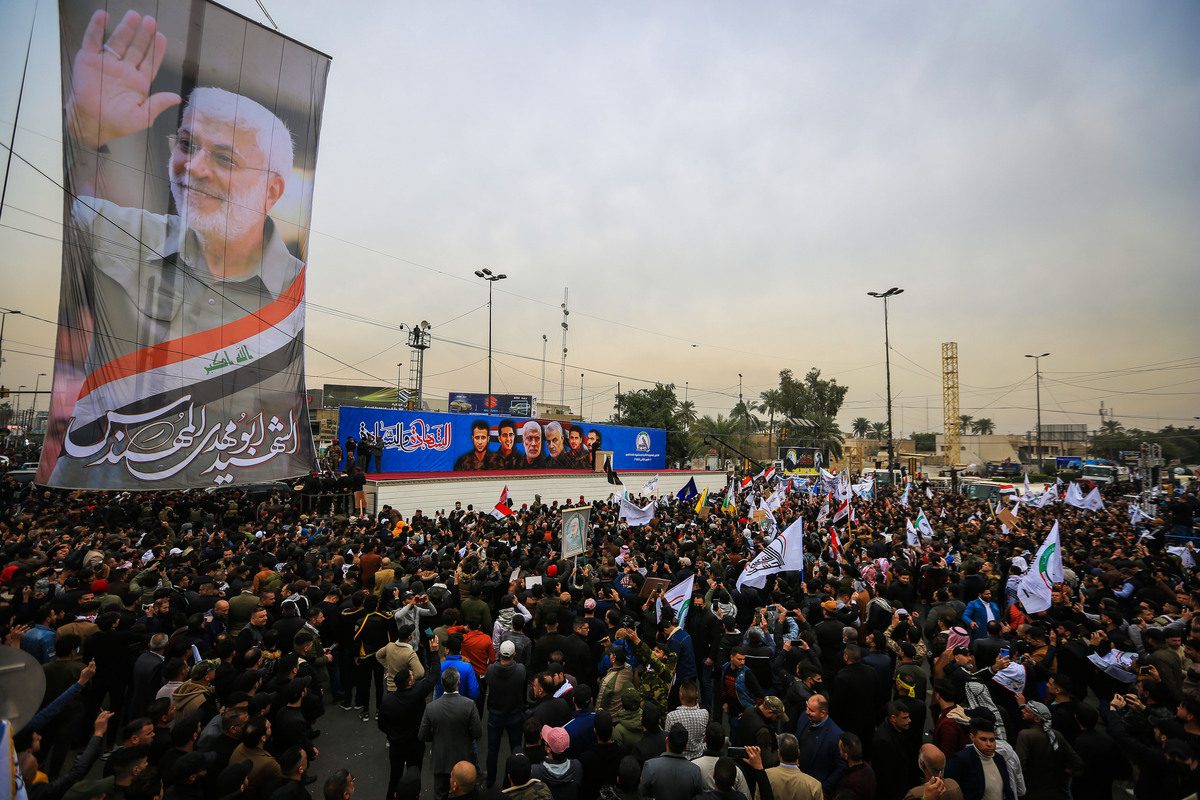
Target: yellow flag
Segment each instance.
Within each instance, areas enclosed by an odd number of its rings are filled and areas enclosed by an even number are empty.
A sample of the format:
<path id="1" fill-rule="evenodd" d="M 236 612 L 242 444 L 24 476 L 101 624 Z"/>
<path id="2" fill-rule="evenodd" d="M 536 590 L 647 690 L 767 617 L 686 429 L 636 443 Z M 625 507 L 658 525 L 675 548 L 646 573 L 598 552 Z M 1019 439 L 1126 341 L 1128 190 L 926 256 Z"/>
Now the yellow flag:
<path id="1" fill-rule="evenodd" d="M 703 508 L 706 504 L 708 494 L 708 490 L 709 489 L 705 488 L 700 495 L 695 506 L 696 513 L 700 513 L 701 508 Z"/>

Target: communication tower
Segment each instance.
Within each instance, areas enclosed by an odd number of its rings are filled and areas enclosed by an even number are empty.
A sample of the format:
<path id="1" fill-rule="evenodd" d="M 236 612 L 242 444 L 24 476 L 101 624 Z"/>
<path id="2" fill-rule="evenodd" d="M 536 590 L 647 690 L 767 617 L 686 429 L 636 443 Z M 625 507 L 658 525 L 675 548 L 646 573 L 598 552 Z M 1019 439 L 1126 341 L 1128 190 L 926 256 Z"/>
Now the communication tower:
<path id="1" fill-rule="evenodd" d="M 957 342 L 945 342 L 941 344 L 942 362 L 942 375 L 944 426 L 944 439 L 947 467 L 958 463 L 960 450 L 961 423 L 959 412 L 959 376 Z"/>

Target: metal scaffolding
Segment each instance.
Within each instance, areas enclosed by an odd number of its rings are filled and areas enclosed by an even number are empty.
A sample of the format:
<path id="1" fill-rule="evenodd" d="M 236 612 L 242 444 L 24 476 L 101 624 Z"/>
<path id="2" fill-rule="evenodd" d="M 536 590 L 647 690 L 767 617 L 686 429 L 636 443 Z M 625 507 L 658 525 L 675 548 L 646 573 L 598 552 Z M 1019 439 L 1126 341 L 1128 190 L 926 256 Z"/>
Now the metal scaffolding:
<path id="1" fill-rule="evenodd" d="M 945 342 L 941 344 L 942 360 L 942 377 L 944 424 L 944 438 L 946 465 L 952 466 L 958 463 L 960 451 L 961 425 L 959 409 L 959 376 L 957 342 Z"/>

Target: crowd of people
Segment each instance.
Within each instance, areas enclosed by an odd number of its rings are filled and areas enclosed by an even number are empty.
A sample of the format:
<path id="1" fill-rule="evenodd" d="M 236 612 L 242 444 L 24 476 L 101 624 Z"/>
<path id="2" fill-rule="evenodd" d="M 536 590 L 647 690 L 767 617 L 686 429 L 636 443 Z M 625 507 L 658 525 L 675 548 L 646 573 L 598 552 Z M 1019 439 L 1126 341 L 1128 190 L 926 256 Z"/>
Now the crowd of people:
<path id="1" fill-rule="evenodd" d="M 629 528 L 610 499 L 594 499 L 586 553 L 574 559 L 560 555 L 560 510 L 585 498 L 522 505 L 508 517 L 462 506 L 405 517 L 386 506 L 374 514 L 307 514 L 296 497 L 225 492 L 73 494 L 0 480 L 0 637 L 40 663 L 46 687 L 37 711 L 12 725 L 20 786 L 30 800 L 131 800 L 244 797 L 260 800 L 352 797 L 356 774 L 387 772 L 386 800 L 419 796 L 556 800 L 750 800 L 1046 799 L 1112 797 L 1114 784 L 1131 786 L 1136 798 L 1184 799 L 1200 788 L 1200 598 L 1192 547 L 1169 547 L 1167 531 L 1191 532 L 1200 508 L 1194 493 L 1162 498 L 1159 514 L 1132 525 L 1119 487 L 1107 489 L 1103 511 L 1023 503 L 1015 527 L 1001 524 L 994 503 L 913 484 L 908 505 L 887 489 L 853 503 L 854 520 L 838 522 L 838 548 L 818 521 L 824 497 L 786 482 L 753 482 L 730 505 L 716 492 L 702 509 L 667 496 L 646 526 Z M 737 585 L 742 566 L 773 538 L 748 504 L 772 492 L 786 493 L 774 513 L 779 529 L 803 517 L 806 569 L 772 575 L 762 589 Z M 1048 610 L 1029 615 L 1015 590 L 1056 520 L 1065 568 Z M 354 714 L 364 734 L 386 740 L 387 763 L 328 763 L 319 738 L 324 720 Z M 661 595 L 690 577 L 694 588 L 683 619 Z M 934 534 L 915 541 L 905 531 L 920 507 Z"/>

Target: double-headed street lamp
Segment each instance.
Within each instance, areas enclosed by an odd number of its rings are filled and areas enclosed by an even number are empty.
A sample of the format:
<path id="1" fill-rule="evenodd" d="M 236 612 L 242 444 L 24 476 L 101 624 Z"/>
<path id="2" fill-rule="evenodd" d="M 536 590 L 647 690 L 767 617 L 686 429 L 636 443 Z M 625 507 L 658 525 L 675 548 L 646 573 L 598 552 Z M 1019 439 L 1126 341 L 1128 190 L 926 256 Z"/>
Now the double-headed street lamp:
<path id="1" fill-rule="evenodd" d="M 888 440 L 887 444 L 888 458 L 888 468 L 890 483 L 895 484 L 893 472 L 895 466 L 894 443 L 892 420 L 892 400 L 890 380 L 890 343 L 888 327 L 888 298 L 903 293 L 904 289 L 893 287 L 884 292 L 868 292 L 869 296 L 883 299 L 884 307 L 885 347 L 886 398 L 887 410 L 887 424 Z"/>
<path id="2" fill-rule="evenodd" d="M 1025 354 L 1025 357 L 1035 359 L 1036 389 L 1036 397 L 1037 417 L 1036 422 L 1037 426 L 1036 435 L 1036 460 L 1038 472 L 1042 472 L 1042 438 L 1040 408 L 1040 358 L 1050 356 L 1049 352 L 1038 355 Z"/>
<path id="3" fill-rule="evenodd" d="M 474 272 L 476 276 L 488 281 L 489 292 L 488 307 L 489 314 L 488 345 L 488 383 L 487 387 L 488 403 L 488 415 L 492 414 L 492 381 L 493 361 L 492 348 L 493 328 L 492 324 L 493 316 L 493 289 L 494 283 L 507 278 L 506 274 L 493 274 L 489 268 L 483 268 Z"/>

